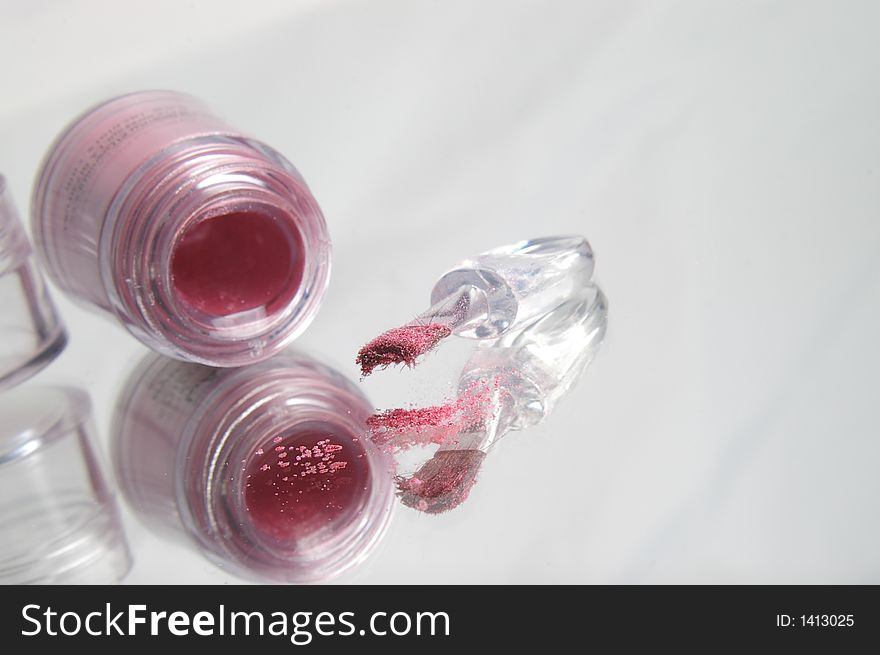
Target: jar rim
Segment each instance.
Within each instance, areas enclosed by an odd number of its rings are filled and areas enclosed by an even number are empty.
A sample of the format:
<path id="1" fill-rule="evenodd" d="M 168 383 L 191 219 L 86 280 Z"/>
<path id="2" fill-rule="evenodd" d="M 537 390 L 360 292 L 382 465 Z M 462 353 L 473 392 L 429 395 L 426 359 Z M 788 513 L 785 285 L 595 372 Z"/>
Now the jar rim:
<path id="1" fill-rule="evenodd" d="M 146 162 L 114 199 L 101 235 L 101 276 L 114 313 L 136 336 L 166 355 L 215 366 L 239 366 L 264 359 L 284 348 L 303 331 L 314 318 L 329 282 L 330 266 L 330 241 L 322 213 L 294 168 L 275 152 L 277 161 L 266 161 L 262 156 L 271 149 L 260 143 L 260 153 L 254 153 L 254 141 L 239 136 L 198 137 L 173 144 Z M 250 207 L 271 216 L 302 244 L 302 273 L 297 290 L 275 311 L 228 317 L 214 317 L 209 323 L 182 305 L 172 283 L 171 262 L 174 245 L 182 232 L 195 223 Z"/>

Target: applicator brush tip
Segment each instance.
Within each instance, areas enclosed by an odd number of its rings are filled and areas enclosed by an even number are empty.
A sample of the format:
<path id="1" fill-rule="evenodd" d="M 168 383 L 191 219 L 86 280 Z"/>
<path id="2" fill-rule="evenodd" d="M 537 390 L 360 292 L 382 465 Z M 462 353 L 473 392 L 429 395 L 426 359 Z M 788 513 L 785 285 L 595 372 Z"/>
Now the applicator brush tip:
<path id="1" fill-rule="evenodd" d="M 356 362 L 361 368 L 362 376 L 370 375 L 377 367 L 385 368 L 390 365 L 401 363 L 411 367 L 415 365 L 416 359 L 431 350 L 443 339 L 451 334 L 450 328 L 437 322 L 425 325 L 408 325 L 391 329 L 372 340 L 360 349 L 356 358 Z"/>

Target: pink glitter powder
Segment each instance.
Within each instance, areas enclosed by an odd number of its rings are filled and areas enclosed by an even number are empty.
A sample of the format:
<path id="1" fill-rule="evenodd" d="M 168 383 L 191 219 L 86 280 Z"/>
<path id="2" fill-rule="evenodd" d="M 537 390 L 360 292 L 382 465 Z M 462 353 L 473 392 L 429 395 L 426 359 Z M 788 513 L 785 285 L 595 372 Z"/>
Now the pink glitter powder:
<path id="1" fill-rule="evenodd" d="M 440 450 L 430 459 L 410 478 L 397 478 L 398 495 L 405 505 L 427 513 L 439 513 L 453 509 L 466 500 L 476 480 L 476 476 L 485 457 L 485 452 L 478 450 Z"/>
<path id="2" fill-rule="evenodd" d="M 451 443 L 458 434 L 465 430 L 467 425 L 472 424 L 477 417 L 470 407 L 460 398 L 447 404 L 423 408 L 405 409 L 401 408 L 389 410 L 372 415 L 367 419 L 371 440 L 388 452 L 394 452 L 422 445 Z"/>
<path id="3" fill-rule="evenodd" d="M 453 443 L 456 435 L 479 428 L 491 415 L 492 403 L 494 392 L 498 387 L 498 379 L 491 383 L 475 384 L 460 394 L 457 399 L 446 404 L 420 408 L 406 409 L 400 408 L 383 411 L 370 416 L 367 421 L 372 441 L 386 450 L 393 452 L 419 445 Z"/>
<path id="4" fill-rule="evenodd" d="M 394 328 L 380 335 L 361 348 L 355 362 L 361 367 L 362 375 L 366 376 L 370 374 L 378 367 L 384 368 L 392 364 L 403 363 L 411 367 L 415 365 L 417 358 L 434 348 L 437 343 L 451 334 L 450 328 L 437 322 L 425 325 L 410 325 Z"/>

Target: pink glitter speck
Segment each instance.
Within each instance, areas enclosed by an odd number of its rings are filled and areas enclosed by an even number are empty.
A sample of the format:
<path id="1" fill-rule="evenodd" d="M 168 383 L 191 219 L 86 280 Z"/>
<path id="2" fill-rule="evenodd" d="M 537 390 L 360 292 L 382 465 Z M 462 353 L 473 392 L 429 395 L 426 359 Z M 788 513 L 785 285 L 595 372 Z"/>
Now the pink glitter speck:
<path id="1" fill-rule="evenodd" d="M 354 457 L 362 451 L 351 445 L 348 431 L 342 432 L 338 440 L 321 429 L 301 429 L 282 434 L 282 442 L 265 447 L 265 455 L 248 458 L 248 469 L 253 475 L 244 490 L 244 501 L 253 527 L 279 539 L 287 540 L 313 534 L 323 520 L 353 520 L 365 498 L 371 473 L 363 465 L 357 466 Z M 308 452 L 312 457 L 293 461 L 300 452 Z M 279 452 L 274 445 L 285 446 Z M 272 442 L 271 433 L 265 441 Z"/>
<path id="2" fill-rule="evenodd" d="M 451 334 L 450 328 L 437 322 L 425 325 L 419 325 L 415 324 L 394 328 L 380 335 L 361 348 L 355 362 L 361 367 L 362 375 L 366 376 L 370 374 L 378 367 L 384 368 L 392 364 L 403 363 L 411 367 L 416 364 L 416 359 L 434 348 L 437 343 Z"/>

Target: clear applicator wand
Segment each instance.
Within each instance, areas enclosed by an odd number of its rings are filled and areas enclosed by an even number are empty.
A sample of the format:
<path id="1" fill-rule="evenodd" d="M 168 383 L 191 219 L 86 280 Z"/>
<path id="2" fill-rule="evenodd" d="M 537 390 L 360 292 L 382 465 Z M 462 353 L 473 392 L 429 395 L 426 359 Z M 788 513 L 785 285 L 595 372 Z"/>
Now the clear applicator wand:
<path id="1" fill-rule="evenodd" d="M 440 341 L 451 335 L 474 339 L 495 339 L 521 328 L 579 293 L 590 284 L 594 266 L 592 249 L 586 239 L 580 236 L 560 236 L 532 239 L 492 249 L 463 262 L 442 276 L 432 290 L 430 308 L 405 325 L 391 329 L 366 344 L 358 353 L 356 361 L 365 377 L 378 368 L 401 363 L 414 367 L 417 359 L 437 346 Z"/>
<path id="2" fill-rule="evenodd" d="M 467 498 L 486 455 L 494 443 L 509 431 L 526 429 L 540 423 L 575 384 L 597 352 L 605 334 L 607 323 L 607 300 L 597 285 L 590 285 L 517 332 L 510 332 L 489 346 L 478 349 L 467 363 L 459 380 L 457 399 L 445 405 L 415 409 L 396 409 L 373 415 L 368 421 L 373 441 L 392 452 L 430 443 L 440 443 L 440 448 L 411 477 L 399 477 L 397 481 L 399 496 L 404 504 L 428 513 L 438 513 L 455 508 Z"/>

